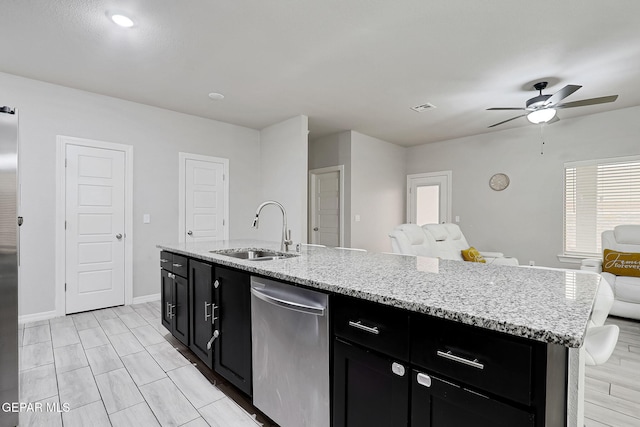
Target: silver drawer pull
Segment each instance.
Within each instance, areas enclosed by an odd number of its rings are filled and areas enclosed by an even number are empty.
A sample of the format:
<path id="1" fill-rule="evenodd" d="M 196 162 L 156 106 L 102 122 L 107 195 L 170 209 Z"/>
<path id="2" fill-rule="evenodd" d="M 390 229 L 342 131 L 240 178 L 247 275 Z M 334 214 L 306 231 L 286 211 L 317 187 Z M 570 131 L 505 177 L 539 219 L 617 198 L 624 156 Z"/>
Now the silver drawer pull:
<path id="1" fill-rule="evenodd" d="M 160 259 L 160 262 L 163 263 L 168 262 L 168 260 L 166 259 Z"/>
<path id="2" fill-rule="evenodd" d="M 352 327 L 371 333 L 377 335 L 380 333 L 377 326 L 376 327 L 372 327 L 364 325 L 363 325 L 361 321 L 353 322 L 355 321 L 349 321 L 348 324 Z"/>
<path id="3" fill-rule="evenodd" d="M 451 351 L 444 352 L 437 349 L 437 355 L 444 358 L 460 363 L 479 369 L 484 369 L 484 365 L 478 361 L 478 359 L 471 360 L 452 354 Z"/>
<path id="4" fill-rule="evenodd" d="M 175 263 L 174 262 L 173 267 L 177 267 L 178 268 L 182 267 L 182 264 L 179 264 Z"/>

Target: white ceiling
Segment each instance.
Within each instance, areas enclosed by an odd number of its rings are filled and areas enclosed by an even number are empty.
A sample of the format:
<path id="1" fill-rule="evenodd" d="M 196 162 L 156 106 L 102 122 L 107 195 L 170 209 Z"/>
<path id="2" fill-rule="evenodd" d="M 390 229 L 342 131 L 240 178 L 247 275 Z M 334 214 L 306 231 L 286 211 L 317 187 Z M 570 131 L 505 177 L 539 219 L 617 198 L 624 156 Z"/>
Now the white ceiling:
<path id="1" fill-rule="evenodd" d="M 535 81 L 548 80 L 550 94 L 571 83 L 585 86 L 566 101 L 620 94 L 616 103 L 558 111 L 560 119 L 640 105 L 640 1 L 558 0 L 270 0 L 3 0 L 0 9 L 0 71 L 258 129 L 299 114 L 309 115 L 311 138 L 350 129 L 388 141 L 407 146 L 521 126 L 531 126 L 524 117 L 490 130 L 487 126 L 514 116 L 514 112 L 484 111 L 489 107 L 518 107 L 537 93 L 528 90 Z M 105 15 L 106 10 L 124 10 L 137 24 L 131 30 L 115 26 Z M 438 108 L 417 114 L 408 107 L 430 102 Z M 208 92 L 221 92 L 227 97 L 222 101 L 210 101 Z"/>

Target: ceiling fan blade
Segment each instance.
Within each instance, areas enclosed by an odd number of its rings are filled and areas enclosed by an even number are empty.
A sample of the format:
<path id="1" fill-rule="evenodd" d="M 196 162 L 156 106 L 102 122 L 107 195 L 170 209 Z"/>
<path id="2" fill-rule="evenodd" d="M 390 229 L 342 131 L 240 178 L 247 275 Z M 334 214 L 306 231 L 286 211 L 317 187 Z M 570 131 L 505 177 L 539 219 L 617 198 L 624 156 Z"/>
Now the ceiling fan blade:
<path id="1" fill-rule="evenodd" d="M 496 108 L 488 108 L 487 111 L 492 110 L 525 110 L 525 108 L 513 107 L 498 107 Z"/>
<path id="2" fill-rule="evenodd" d="M 503 121 L 492 125 L 487 128 L 491 128 L 508 122 L 519 118 L 521 117 L 525 117 L 526 115 L 527 114 L 522 114 L 524 115 L 517 116 Z"/>
<path id="3" fill-rule="evenodd" d="M 592 98 L 578 101 L 555 105 L 553 108 L 559 109 L 566 108 L 580 107 L 585 106 L 613 102 L 618 98 L 618 95 L 611 95 L 613 96 L 608 96 L 596 98 Z"/>
<path id="4" fill-rule="evenodd" d="M 560 121 L 560 120 L 556 114 L 550 121 L 545 124 L 550 124 Z"/>
<path id="5" fill-rule="evenodd" d="M 558 91 L 554 94 L 548 99 L 546 101 L 544 105 L 547 106 L 553 105 L 572 94 L 583 86 L 577 85 L 568 85 Z"/>

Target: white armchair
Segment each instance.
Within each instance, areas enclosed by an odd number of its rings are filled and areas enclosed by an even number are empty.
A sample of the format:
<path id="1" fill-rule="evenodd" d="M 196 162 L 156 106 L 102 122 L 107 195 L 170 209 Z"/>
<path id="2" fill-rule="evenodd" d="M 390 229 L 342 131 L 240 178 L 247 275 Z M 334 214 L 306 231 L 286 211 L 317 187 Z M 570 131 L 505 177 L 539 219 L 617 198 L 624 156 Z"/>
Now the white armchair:
<path id="1" fill-rule="evenodd" d="M 636 319 L 640 319 L 640 277 L 624 276 L 619 276 L 606 272 L 602 272 L 601 275 L 609 284 L 613 292 L 614 300 L 609 314 L 618 316 Z M 609 249 L 620 252 L 633 253 L 640 253 L 640 225 L 620 225 L 611 230 L 604 231 L 602 234 L 602 249 Z M 602 259 L 587 259 L 582 262 L 582 269 L 601 271 L 602 263 Z"/>
<path id="2" fill-rule="evenodd" d="M 423 256 L 462 261 L 461 251 L 470 247 L 459 226 L 451 223 L 443 224 L 427 224 L 420 226 L 413 224 L 403 224 L 396 227 L 390 234 L 392 249 L 394 253 Z M 517 258 L 506 257 L 500 252 L 480 252 L 488 264 L 513 265 L 518 265 Z"/>

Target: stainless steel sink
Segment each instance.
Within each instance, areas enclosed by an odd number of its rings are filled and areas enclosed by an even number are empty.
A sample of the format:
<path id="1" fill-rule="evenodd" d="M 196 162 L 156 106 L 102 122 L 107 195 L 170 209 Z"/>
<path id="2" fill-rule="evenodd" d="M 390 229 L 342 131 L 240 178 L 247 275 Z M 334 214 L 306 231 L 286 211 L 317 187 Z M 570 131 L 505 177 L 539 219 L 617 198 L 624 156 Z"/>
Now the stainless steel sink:
<path id="1" fill-rule="evenodd" d="M 215 253 L 221 255 L 232 257 L 240 259 L 245 259 L 251 261 L 263 261 L 283 259 L 289 258 L 297 256 L 296 254 L 283 253 L 266 250 L 258 250 L 228 251 L 210 251 L 211 253 Z"/>

